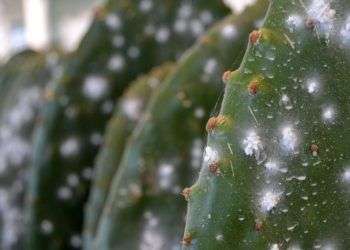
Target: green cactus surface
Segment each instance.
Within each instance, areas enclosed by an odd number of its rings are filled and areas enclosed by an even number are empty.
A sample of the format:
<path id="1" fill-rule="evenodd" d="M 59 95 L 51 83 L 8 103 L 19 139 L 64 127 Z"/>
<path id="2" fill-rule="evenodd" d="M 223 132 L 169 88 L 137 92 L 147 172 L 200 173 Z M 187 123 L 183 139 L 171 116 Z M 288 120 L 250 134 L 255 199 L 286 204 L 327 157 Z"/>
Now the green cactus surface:
<path id="1" fill-rule="evenodd" d="M 223 85 L 221 81 L 222 73 L 229 68 L 239 66 L 231 63 L 233 59 L 237 58 L 237 64 L 241 60 L 246 42 L 242 38 L 246 37 L 260 15 L 264 13 L 263 4 L 250 9 L 242 15 L 229 17 L 215 27 L 181 58 L 177 67 L 166 79 L 159 91 L 153 96 L 142 120 L 134 131 L 124 152 L 118 171 L 114 177 L 99 224 L 94 249 L 180 249 L 180 244 L 186 206 L 186 202 L 179 194 L 183 188 L 193 181 L 193 176 L 200 166 L 202 151 L 204 143 L 202 139 L 205 134 L 205 123 L 221 93 Z"/>
<path id="2" fill-rule="evenodd" d="M 0 248 L 6 250 L 23 249 L 24 231 L 23 229 L 24 225 L 23 210 L 24 206 L 24 195 L 29 167 L 28 163 L 31 159 L 32 133 L 39 117 L 39 112 L 44 102 L 44 90 L 51 77 L 51 68 L 47 63 L 45 54 L 40 54 L 27 50 L 13 56 L 1 69 L 0 86 L 1 91 L 0 104 L 0 213 L 0 233 L 2 236 L 0 239 Z"/>
<path id="3" fill-rule="evenodd" d="M 220 115 L 211 119 L 210 124 L 220 121 L 210 132 L 199 179 L 187 192 L 189 202 L 183 249 L 290 249 L 350 249 L 350 169 L 349 165 L 350 115 L 349 103 L 350 89 L 348 85 L 350 78 L 349 70 L 350 20 L 349 14 L 350 2 L 343 0 L 272 0 L 262 28 L 251 33 L 249 45 L 241 66 L 230 75 L 221 109 Z"/>
<path id="4" fill-rule="evenodd" d="M 174 68 L 173 64 L 167 63 L 154 69 L 148 74 L 140 77 L 133 82 L 125 93 L 119 100 L 115 112 L 108 125 L 105 136 L 105 142 L 98 155 L 95 165 L 95 176 L 91 190 L 89 200 L 86 206 L 84 228 L 84 248 L 87 249 L 92 245 L 92 240 L 95 234 L 98 223 L 110 186 L 113 177 L 117 169 L 127 141 L 129 136 L 141 118 L 143 113 L 152 94 L 158 89 L 166 76 Z"/>
<path id="5" fill-rule="evenodd" d="M 212 23 L 227 14 L 228 10 L 221 1 L 196 0 L 168 1 L 159 0 L 149 1 L 109 0 L 105 6 L 95 10 L 95 19 L 77 51 L 68 58 L 61 76 L 47 93 L 49 100 L 43 112 L 43 118 L 38 129 L 34 150 L 33 168 L 31 173 L 28 198 L 29 202 L 26 211 L 27 249 L 73 249 L 80 248 L 82 244 L 81 234 L 83 221 L 83 207 L 87 197 L 94 159 L 103 140 L 103 135 L 106 124 L 112 114 L 116 98 L 120 96 L 130 81 L 136 78 L 140 74 L 148 72 L 151 68 L 164 62 L 174 60 L 195 41 L 198 36 Z"/>

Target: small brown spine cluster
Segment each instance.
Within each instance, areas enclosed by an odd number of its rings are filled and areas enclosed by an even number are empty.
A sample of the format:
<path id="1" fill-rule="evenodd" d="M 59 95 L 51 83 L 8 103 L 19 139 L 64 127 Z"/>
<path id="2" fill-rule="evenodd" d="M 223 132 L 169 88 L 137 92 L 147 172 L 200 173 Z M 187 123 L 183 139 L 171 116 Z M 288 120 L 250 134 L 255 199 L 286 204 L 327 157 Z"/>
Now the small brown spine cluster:
<path id="1" fill-rule="evenodd" d="M 182 245 L 187 246 L 191 245 L 192 241 L 192 239 L 193 239 L 191 234 L 187 233 L 185 233 L 181 242 Z"/>
<path id="2" fill-rule="evenodd" d="M 220 166 L 219 162 L 216 162 L 209 164 L 208 169 L 209 167 L 209 171 L 213 174 L 218 176 L 220 173 Z"/>
<path id="3" fill-rule="evenodd" d="M 262 35 L 262 32 L 258 30 L 255 30 L 251 32 L 249 36 L 249 41 L 254 45 L 258 43 Z"/>
<path id="4" fill-rule="evenodd" d="M 258 232 L 261 232 L 263 228 L 263 224 L 261 220 L 257 219 L 255 221 L 254 230 Z"/>
<path id="5" fill-rule="evenodd" d="M 225 71 L 222 76 L 222 80 L 226 85 L 228 83 L 231 78 L 232 72 L 233 71 Z"/>
<path id="6" fill-rule="evenodd" d="M 316 20 L 312 18 L 309 18 L 307 19 L 305 24 L 307 28 L 313 30 L 316 26 Z"/>
<path id="7" fill-rule="evenodd" d="M 181 193 L 182 197 L 183 195 L 185 199 L 187 201 L 189 201 L 191 194 L 192 191 L 191 188 L 184 188 L 182 192 Z"/>
<path id="8" fill-rule="evenodd" d="M 319 148 L 318 145 L 314 144 L 311 144 L 310 149 L 310 150 L 312 154 L 312 155 L 316 157 L 317 156 L 319 152 Z"/>
<path id="9" fill-rule="evenodd" d="M 215 117 L 211 117 L 208 121 L 206 125 L 206 129 L 209 134 L 211 132 L 219 126 L 225 123 L 226 120 L 224 116 L 223 115 L 219 115 Z"/>
<path id="10" fill-rule="evenodd" d="M 259 85 L 260 85 L 258 81 L 256 80 L 254 80 L 250 82 L 248 86 L 248 90 L 249 94 L 254 95 L 256 95 L 258 93 L 259 89 Z"/>

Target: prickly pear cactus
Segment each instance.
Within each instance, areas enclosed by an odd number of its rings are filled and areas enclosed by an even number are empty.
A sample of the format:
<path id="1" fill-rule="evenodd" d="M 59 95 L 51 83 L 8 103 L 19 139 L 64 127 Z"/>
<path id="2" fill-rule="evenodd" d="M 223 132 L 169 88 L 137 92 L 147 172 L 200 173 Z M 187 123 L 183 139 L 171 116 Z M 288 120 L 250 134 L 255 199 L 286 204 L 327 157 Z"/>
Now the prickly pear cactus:
<path id="1" fill-rule="evenodd" d="M 301 0 L 297 1 L 273 0 L 262 28 L 251 33 L 249 46 L 240 68 L 232 73 L 228 82 L 220 115 L 209 120 L 211 127 L 201 172 L 198 180 L 187 192 L 189 204 L 183 249 L 350 249 L 350 192 L 349 143 L 350 139 L 348 98 L 350 93 L 348 85 L 350 79 L 349 68 L 350 22 L 349 15 L 350 2 L 343 0 Z"/>
<path id="2" fill-rule="evenodd" d="M 94 178 L 93 185 L 90 191 L 90 197 L 85 209 L 84 236 L 84 248 L 87 249 L 91 246 L 91 242 L 95 233 L 99 218 L 102 212 L 103 206 L 108 193 L 113 176 L 117 169 L 127 141 L 129 136 L 139 121 L 153 92 L 160 88 L 164 79 L 171 71 L 174 67 L 174 64 L 167 63 L 156 68 L 146 75 L 138 78 L 123 95 L 118 102 L 115 113 L 109 122 L 106 132 L 104 145 L 100 150 L 95 165 L 95 169 L 96 177 Z"/>
<path id="3" fill-rule="evenodd" d="M 31 158 L 32 136 L 32 132 L 34 127 L 37 122 L 39 111 L 44 101 L 44 89 L 51 76 L 51 70 L 46 61 L 45 55 L 35 53 L 31 51 L 25 51 L 14 56 L 0 71 L 1 76 L 0 81 L 1 96 L 0 115 L 0 235 L 2 236 L 0 240 L 0 248 L 6 250 L 23 249 L 23 244 L 24 232 L 23 228 L 24 224 L 23 212 L 25 187 L 27 183 L 28 167 L 28 162 Z"/>
<path id="4" fill-rule="evenodd" d="M 260 5 L 237 17 L 230 17 L 211 30 L 207 35 L 201 38 L 200 42 L 185 54 L 174 73 L 168 76 L 159 92 L 152 97 L 150 105 L 147 109 L 142 122 L 136 128 L 124 152 L 118 171 L 114 177 L 97 232 L 97 238 L 93 249 L 178 249 L 180 245 L 181 233 L 184 223 L 185 201 L 178 195 L 184 187 L 193 180 L 193 175 L 199 168 L 203 145 L 202 137 L 205 133 L 205 121 L 220 95 L 222 89 L 221 74 L 231 66 L 232 59 L 238 57 L 237 63 L 242 56 L 241 52 L 245 45 L 245 40 L 240 38 L 247 36 L 255 21 L 264 8 Z"/>
<path id="5" fill-rule="evenodd" d="M 45 108 L 42 122 L 36 137 L 35 152 L 29 192 L 27 215 L 28 249 L 63 249 L 80 248 L 83 213 L 83 205 L 86 201 L 94 158 L 102 141 L 102 136 L 107 120 L 111 117 L 116 97 L 120 96 L 128 83 L 138 75 L 165 61 L 173 60 L 180 54 L 213 22 L 228 12 L 221 1 L 209 1 L 203 0 L 191 1 L 183 0 L 179 1 L 147 0 L 134 1 L 124 0 L 110 0 L 105 6 L 96 9 L 96 18 L 77 51 L 68 61 L 60 79 L 47 95 L 50 99 Z"/>

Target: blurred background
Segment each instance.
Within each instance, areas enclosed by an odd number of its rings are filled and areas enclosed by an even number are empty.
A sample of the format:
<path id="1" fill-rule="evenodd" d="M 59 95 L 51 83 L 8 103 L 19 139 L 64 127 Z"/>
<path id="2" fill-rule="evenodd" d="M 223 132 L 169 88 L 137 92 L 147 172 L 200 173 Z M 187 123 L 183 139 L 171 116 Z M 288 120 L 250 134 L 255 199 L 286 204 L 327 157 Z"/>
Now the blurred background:
<path id="1" fill-rule="evenodd" d="M 36 50 L 46 50 L 53 47 L 66 52 L 74 51 L 78 45 L 81 38 L 88 28 L 93 16 L 93 8 L 104 0 L 0 0 L 0 63 L 4 62 L 12 55 L 26 48 L 30 48 Z M 223 0 L 227 5 L 239 12 L 248 4 L 254 2 L 254 0 Z"/>

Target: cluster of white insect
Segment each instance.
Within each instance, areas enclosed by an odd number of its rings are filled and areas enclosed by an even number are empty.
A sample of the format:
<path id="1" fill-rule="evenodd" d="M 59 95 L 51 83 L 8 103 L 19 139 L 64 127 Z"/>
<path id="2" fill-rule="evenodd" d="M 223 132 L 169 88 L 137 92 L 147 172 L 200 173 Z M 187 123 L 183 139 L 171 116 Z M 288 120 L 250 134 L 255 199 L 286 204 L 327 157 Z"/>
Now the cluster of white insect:
<path id="1" fill-rule="evenodd" d="M 141 238 L 140 249 L 143 250 L 151 250 L 149 249 L 159 250 L 164 249 L 165 244 L 164 240 L 164 236 L 162 234 L 162 230 L 160 230 L 159 225 L 159 220 L 152 212 L 148 211 L 146 211 L 144 215 L 145 225 L 143 229 L 141 234 Z"/>
<path id="2" fill-rule="evenodd" d="M 84 82 L 83 88 L 83 92 L 85 95 L 87 97 L 93 100 L 100 100 L 106 93 L 108 89 L 108 83 L 106 79 L 104 77 L 96 75 L 89 75 L 91 76 L 87 76 Z"/>

